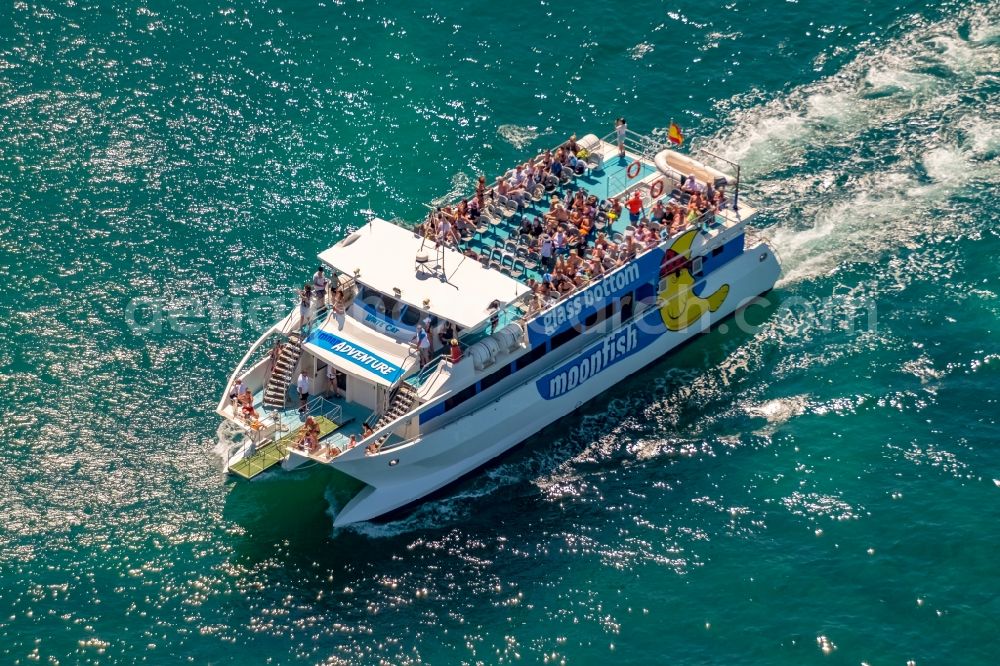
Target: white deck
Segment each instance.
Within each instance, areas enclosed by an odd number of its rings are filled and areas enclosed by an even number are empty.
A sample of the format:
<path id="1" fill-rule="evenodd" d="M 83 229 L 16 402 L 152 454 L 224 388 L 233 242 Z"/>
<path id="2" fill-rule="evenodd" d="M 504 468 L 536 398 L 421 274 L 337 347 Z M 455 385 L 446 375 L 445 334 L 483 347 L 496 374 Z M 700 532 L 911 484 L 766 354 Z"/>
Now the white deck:
<path id="1" fill-rule="evenodd" d="M 527 286 L 497 271 L 485 268 L 478 262 L 450 248 L 444 248 L 442 261 L 432 241 L 425 242 L 411 231 L 376 217 L 360 229 L 319 255 L 320 260 L 343 273 L 353 276 L 358 270 L 358 282 L 379 292 L 392 296 L 399 290 L 398 300 L 466 328 L 473 328 L 490 317 L 489 304 L 496 299 L 502 308 L 530 290 Z M 417 253 L 425 253 L 429 260 L 424 265 L 417 265 Z"/>

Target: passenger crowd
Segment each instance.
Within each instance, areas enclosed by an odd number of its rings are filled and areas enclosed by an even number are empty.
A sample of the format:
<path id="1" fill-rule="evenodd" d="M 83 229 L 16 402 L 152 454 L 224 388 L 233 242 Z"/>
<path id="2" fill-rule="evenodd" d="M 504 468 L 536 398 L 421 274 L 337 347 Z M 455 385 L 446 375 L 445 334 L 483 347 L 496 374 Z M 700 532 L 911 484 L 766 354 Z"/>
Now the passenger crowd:
<path id="1" fill-rule="evenodd" d="M 681 177 L 679 187 L 662 193 L 648 209 L 637 186 L 624 201 L 615 196 L 605 200 L 570 186 L 574 178 L 587 172 L 590 155 L 572 136 L 554 151 L 549 150 L 500 177 L 492 187 L 487 185 L 485 176 L 478 177 L 475 194 L 454 204 L 435 208 L 415 230 L 420 235 L 455 248 L 487 265 L 493 257 L 493 249 L 480 242 L 478 251 L 472 242 L 477 234 L 487 235 L 490 225 L 508 225 L 509 239 L 495 243 L 501 251 L 513 241 L 515 257 L 527 269 L 536 268 L 542 280 L 529 279 L 528 284 L 541 296 L 558 298 L 617 267 L 701 219 L 713 215 L 728 205 L 723 183 L 700 183 L 693 174 Z M 626 214 L 629 222 L 623 234 L 611 233 L 611 226 Z M 506 221 L 513 212 L 522 212 L 519 225 Z M 532 205 L 541 215 L 523 214 Z"/>

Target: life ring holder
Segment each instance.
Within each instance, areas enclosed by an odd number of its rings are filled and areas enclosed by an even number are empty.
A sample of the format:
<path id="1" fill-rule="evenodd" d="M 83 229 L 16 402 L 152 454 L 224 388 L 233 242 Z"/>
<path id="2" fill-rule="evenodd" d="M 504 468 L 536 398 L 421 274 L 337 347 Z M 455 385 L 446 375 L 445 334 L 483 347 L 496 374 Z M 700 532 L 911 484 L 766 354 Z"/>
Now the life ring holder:
<path id="1" fill-rule="evenodd" d="M 655 182 L 652 186 L 650 190 L 650 195 L 653 200 L 657 199 L 663 194 L 664 188 L 664 183 L 663 178 Z"/>
<path id="2" fill-rule="evenodd" d="M 627 168 L 626 173 L 628 178 L 632 179 L 638 176 L 641 170 L 641 163 L 637 160 L 631 163 Z"/>

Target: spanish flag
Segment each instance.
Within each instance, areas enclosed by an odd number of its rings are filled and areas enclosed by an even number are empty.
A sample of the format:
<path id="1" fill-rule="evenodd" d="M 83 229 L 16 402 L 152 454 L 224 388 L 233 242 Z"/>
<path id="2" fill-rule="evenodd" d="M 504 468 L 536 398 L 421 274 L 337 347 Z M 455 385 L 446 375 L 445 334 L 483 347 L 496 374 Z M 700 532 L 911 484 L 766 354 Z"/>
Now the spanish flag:
<path id="1" fill-rule="evenodd" d="M 683 145 L 684 137 L 680 128 L 675 122 L 671 121 L 668 133 L 668 137 L 671 143 L 678 145 Z"/>

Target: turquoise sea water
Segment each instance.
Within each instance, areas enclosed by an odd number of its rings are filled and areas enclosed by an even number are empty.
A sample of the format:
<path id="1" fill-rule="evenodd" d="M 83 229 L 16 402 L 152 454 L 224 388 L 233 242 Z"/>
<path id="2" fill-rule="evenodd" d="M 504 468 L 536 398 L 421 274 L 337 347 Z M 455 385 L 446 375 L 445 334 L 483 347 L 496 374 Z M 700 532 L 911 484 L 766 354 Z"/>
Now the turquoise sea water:
<path id="1" fill-rule="evenodd" d="M 1000 172 L 1000 6 L 995 2 L 515 2 L 157 2 L 18 0 L 0 5 L 0 632 L 0 664 L 349 663 L 995 664 L 1000 656 L 1000 509 L 997 183 Z M 275 312 L 314 268 L 315 255 L 360 222 L 362 209 L 414 221 L 427 202 L 578 132 L 606 133 L 621 114 L 636 131 L 661 133 L 673 117 L 698 144 L 742 162 L 748 198 L 762 209 L 759 225 L 781 255 L 786 270 L 768 305 L 747 314 L 755 330 L 713 331 L 627 381 L 432 501 L 390 522 L 333 531 L 331 515 L 350 495 L 342 480 L 317 469 L 237 484 L 223 474 L 219 454 L 231 437 L 212 412 L 227 375 Z"/>

